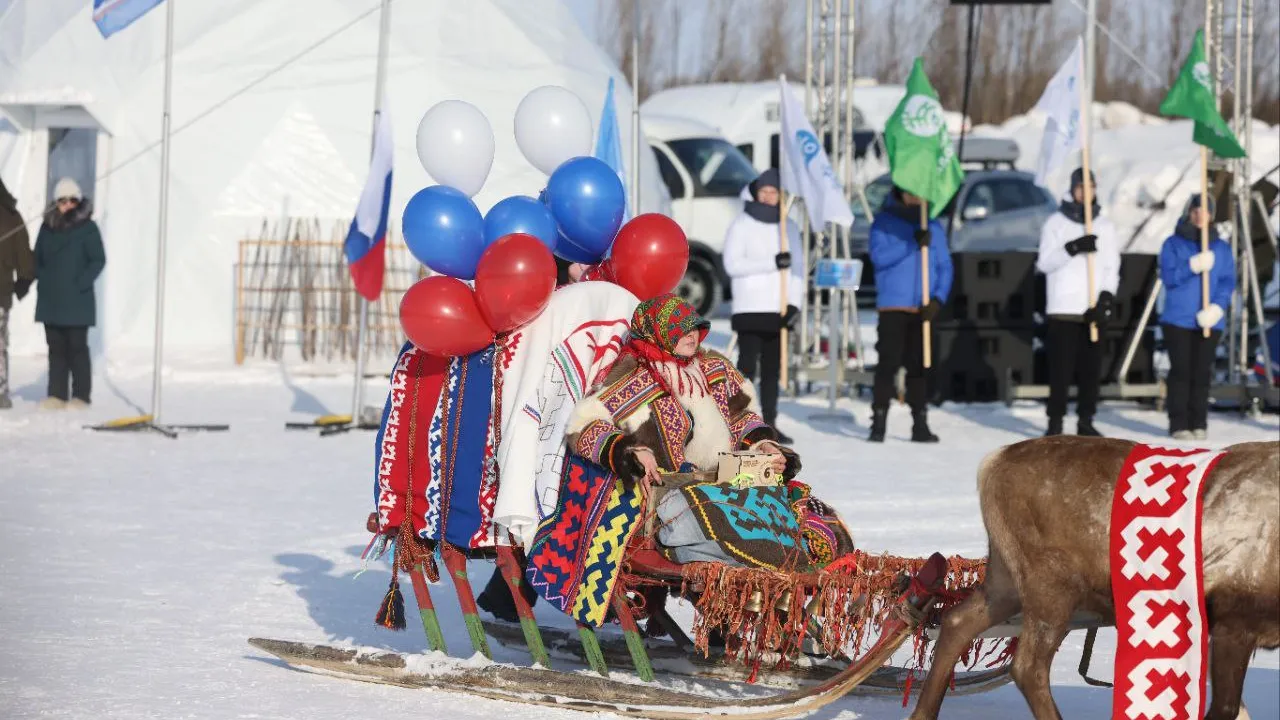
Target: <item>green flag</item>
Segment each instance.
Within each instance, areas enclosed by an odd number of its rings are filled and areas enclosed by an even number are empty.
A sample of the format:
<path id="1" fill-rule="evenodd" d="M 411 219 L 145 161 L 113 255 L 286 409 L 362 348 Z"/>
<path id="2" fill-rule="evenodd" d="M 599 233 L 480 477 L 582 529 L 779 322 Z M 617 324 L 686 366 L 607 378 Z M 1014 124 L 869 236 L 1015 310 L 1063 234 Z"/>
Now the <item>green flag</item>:
<path id="1" fill-rule="evenodd" d="M 1218 156 L 1224 158 L 1239 158 L 1245 156 L 1245 152 L 1218 111 L 1212 84 L 1212 76 L 1205 54 L 1203 29 L 1196 34 L 1191 51 L 1174 83 L 1160 107 L 1160 114 L 1188 118 L 1194 121 L 1193 141 L 1212 150 Z"/>
<path id="2" fill-rule="evenodd" d="M 931 216 L 936 217 L 961 186 L 964 176 L 947 130 L 942 107 L 934 90 L 924 72 L 921 58 L 916 59 L 907 83 L 906 94 L 888 121 L 884 133 L 893 184 L 928 201 Z"/>

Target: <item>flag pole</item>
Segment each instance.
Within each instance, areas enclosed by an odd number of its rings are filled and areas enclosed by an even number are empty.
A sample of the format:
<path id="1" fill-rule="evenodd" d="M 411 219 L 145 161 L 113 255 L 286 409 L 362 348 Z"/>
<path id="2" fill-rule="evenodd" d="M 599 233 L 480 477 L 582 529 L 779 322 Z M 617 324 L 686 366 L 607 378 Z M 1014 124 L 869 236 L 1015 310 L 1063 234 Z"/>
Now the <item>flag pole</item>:
<path id="1" fill-rule="evenodd" d="M 639 94 L 639 44 L 640 25 L 638 0 L 632 0 L 632 60 L 631 75 L 632 97 L 631 140 L 631 190 L 629 199 L 631 204 L 631 218 L 641 214 L 640 207 L 641 190 L 639 169 L 641 152 Z"/>
<path id="2" fill-rule="evenodd" d="M 359 300 L 357 337 L 356 342 L 356 362 L 352 402 L 351 425 L 358 427 L 361 423 L 361 412 L 363 401 L 366 337 L 367 333 L 369 301 L 361 294 Z M 376 140 L 378 123 L 383 110 L 383 100 L 385 93 L 386 73 L 390 19 L 389 9 L 391 0 L 382 0 L 380 12 L 380 28 L 375 85 L 375 109 L 373 115 L 373 132 L 371 140 L 371 157 Z"/>
<path id="3" fill-rule="evenodd" d="M 166 261 L 166 250 L 168 231 L 169 181 L 170 167 L 172 79 L 173 57 L 174 0 L 166 3 L 166 21 L 161 156 L 161 165 L 156 280 L 156 304 L 154 338 L 153 376 L 150 425 L 159 426 L 162 404 L 162 378 Z"/>
<path id="4" fill-rule="evenodd" d="M 1084 88 L 1080 95 L 1081 148 L 1084 215 L 1086 235 L 1093 235 L 1093 212 L 1092 208 L 1094 191 L 1090 166 L 1090 142 L 1092 98 L 1092 82 L 1087 72 L 1086 57 L 1081 55 L 1081 74 L 1084 79 Z M 1089 308 L 1094 310 L 1097 302 L 1095 260 L 1096 252 L 1087 252 L 1086 256 L 1087 286 Z M 1089 328 L 1090 342 L 1097 343 L 1099 339 L 1097 322 L 1090 321 Z"/>
<path id="5" fill-rule="evenodd" d="M 926 244 L 920 248 L 921 261 L 922 293 L 922 304 L 927 305 L 929 301 L 930 291 L 929 264 L 929 245 Z M 926 317 L 922 322 L 923 367 L 927 369 L 931 368 L 932 360 L 931 333 L 931 322 Z M 920 212 L 920 229 L 928 232 L 928 201 L 921 197 Z"/>
<path id="6" fill-rule="evenodd" d="M 1200 229 L 1200 246 L 1201 252 L 1209 252 L 1209 225 L 1212 220 L 1208 215 L 1207 203 L 1208 185 L 1208 150 L 1206 146 L 1200 145 L 1201 164 L 1200 182 L 1201 190 L 1199 206 L 1204 216 L 1204 222 Z M 1209 282 L 1209 272 L 1200 273 L 1201 287 L 1202 310 L 1208 309 L 1210 289 Z M 1211 334 L 1211 328 L 1205 327 L 1203 331 L 1203 338 L 1209 338 Z"/>
<path id="7" fill-rule="evenodd" d="M 786 200 L 784 174 L 786 164 L 784 147 L 780 146 L 778 155 L 779 169 L 779 242 L 780 253 L 789 253 L 789 239 L 787 231 L 788 211 Z M 780 366 L 779 383 L 783 389 L 789 388 L 789 331 L 784 320 L 780 332 Z M 788 303 L 788 284 L 790 269 L 780 270 L 780 314 L 785 319 Z M 780 74 L 779 79 L 780 103 L 786 100 L 780 96 L 782 92 L 788 92 L 785 74 Z M 828 340 L 833 343 L 836 341 L 834 337 Z M 782 142 L 788 142 L 785 137 Z"/>

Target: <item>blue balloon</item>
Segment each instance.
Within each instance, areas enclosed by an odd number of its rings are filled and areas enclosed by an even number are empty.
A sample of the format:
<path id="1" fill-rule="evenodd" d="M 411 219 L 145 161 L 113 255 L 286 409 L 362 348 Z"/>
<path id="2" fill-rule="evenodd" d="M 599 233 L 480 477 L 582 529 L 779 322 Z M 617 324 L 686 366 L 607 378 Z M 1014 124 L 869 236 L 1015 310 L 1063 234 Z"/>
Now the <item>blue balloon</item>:
<path id="1" fill-rule="evenodd" d="M 602 259 L 602 255 L 590 253 L 579 248 L 566 238 L 561 231 L 559 235 L 559 240 L 557 245 L 553 252 L 558 257 L 569 262 L 593 265 L 599 263 Z"/>
<path id="2" fill-rule="evenodd" d="M 484 249 L 483 219 L 478 209 L 468 196 L 456 189 L 446 186 L 431 186 L 417 192 L 406 205 L 402 218 L 402 225 L 406 244 L 415 258 L 437 273 L 465 280 L 473 279 L 479 259 Z"/>
<path id="3" fill-rule="evenodd" d="M 523 233 L 536 237 L 553 252 L 557 246 L 558 232 L 556 221 L 551 212 L 544 204 L 531 197 L 518 195 L 501 200 L 490 209 L 484 220 L 483 235 L 486 248 L 500 238 L 513 233 Z"/>
<path id="4" fill-rule="evenodd" d="M 550 177 L 546 191 L 547 203 L 563 234 L 561 242 L 568 241 L 584 254 L 598 259 L 607 253 L 623 220 L 625 209 L 625 191 L 618 174 L 600 159 L 585 156 L 573 158 L 560 165 Z"/>

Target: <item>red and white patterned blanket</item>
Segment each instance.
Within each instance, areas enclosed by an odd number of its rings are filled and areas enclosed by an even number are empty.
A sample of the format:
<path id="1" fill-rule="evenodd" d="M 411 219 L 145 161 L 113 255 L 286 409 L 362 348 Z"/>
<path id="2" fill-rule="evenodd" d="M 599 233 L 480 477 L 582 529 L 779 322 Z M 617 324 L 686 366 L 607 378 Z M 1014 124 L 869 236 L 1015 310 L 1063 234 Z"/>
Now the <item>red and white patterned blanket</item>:
<path id="1" fill-rule="evenodd" d="M 1112 720 L 1198 720 L 1205 713 L 1208 637 L 1204 598 L 1201 532 L 1202 492 L 1207 476 L 1223 452 L 1136 445 L 1126 460 L 1115 491 L 1110 528 L 1110 558 L 1118 637 L 1116 654 Z"/>

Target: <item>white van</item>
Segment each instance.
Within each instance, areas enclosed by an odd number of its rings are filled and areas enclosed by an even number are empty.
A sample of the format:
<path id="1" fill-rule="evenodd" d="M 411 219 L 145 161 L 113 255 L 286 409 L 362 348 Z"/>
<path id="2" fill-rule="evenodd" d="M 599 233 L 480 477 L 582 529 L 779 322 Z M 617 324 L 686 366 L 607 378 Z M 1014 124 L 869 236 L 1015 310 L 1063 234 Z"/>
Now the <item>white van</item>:
<path id="1" fill-rule="evenodd" d="M 672 215 L 689 238 L 691 253 L 687 273 L 677 292 L 706 316 L 713 314 L 727 287 L 721 256 L 725 236 L 728 226 L 743 209 L 743 202 L 738 193 L 759 174 L 743 153 L 713 128 L 695 120 L 642 112 L 643 129 L 671 198 Z"/>
<path id="2" fill-rule="evenodd" d="M 653 113 L 692 119 L 709 126 L 739 148 L 759 171 L 779 167 L 779 135 L 781 128 L 779 86 L 776 81 L 752 83 L 718 83 L 683 86 L 664 90 L 649 97 L 641 106 L 643 114 Z M 853 90 L 854 107 L 852 121 L 856 157 L 860 157 L 872 147 L 877 133 L 881 131 L 905 94 L 905 87 L 900 85 L 881 85 L 870 79 L 858 79 Z M 948 126 L 954 134 L 961 130 L 960 113 L 944 112 Z M 804 105 L 805 88 L 802 82 L 789 84 L 798 104 Z M 834 165 L 836 161 L 829 138 L 825 143 Z M 842 127 L 848 128 L 843 105 L 840 109 Z M 815 91 L 814 106 L 820 101 Z"/>

